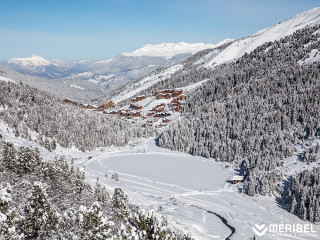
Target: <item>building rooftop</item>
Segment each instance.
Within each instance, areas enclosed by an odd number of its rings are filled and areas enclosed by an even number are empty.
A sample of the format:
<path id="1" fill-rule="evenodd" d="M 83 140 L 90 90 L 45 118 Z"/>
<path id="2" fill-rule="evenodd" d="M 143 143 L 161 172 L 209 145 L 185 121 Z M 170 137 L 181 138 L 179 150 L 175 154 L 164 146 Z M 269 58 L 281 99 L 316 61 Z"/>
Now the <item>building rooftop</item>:
<path id="1" fill-rule="evenodd" d="M 240 181 L 243 181 L 244 177 L 242 176 L 234 176 L 233 175 L 232 180 L 238 181 L 236 180 Z"/>

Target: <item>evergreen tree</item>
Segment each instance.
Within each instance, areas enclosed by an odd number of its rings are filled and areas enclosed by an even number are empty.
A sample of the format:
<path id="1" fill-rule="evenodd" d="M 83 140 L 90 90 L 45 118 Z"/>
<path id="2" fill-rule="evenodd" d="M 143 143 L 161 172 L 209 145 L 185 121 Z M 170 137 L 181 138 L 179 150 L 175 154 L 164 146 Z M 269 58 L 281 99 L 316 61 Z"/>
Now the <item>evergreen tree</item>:
<path id="1" fill-rule="evenodd" d="M 97 178 L 95 183 L 94 190 L 94 195 L 95 199 L 103 205 L 106 204 L 106 203 L 109 199 L 109 195 L 105 187 L 106 186 L 102 187 L 99 181 L 99 178 Z"/>
<path id="2" fill-rule="evenodd" d="M 114 224 L 106 218 L 103 214 L 101 210 L 101 208 L 98 202 L 94 202 L 89 210 L 85 207 L 83 205 L 80 209 L 80 217 L 81 235 L 81 239 L 86 240 L 102 240 L 111 238 L 110 227 Z"/>
<path id="3" fill-rule="evenodd" d="M 16 230 L 17 223 L 18 219 L 17 211 L 15 209 L 11 204 L 12 199 L 11 196 L 11 188 L 10 184 L 7 184 L 6 188 L 1 185 L 0 186 L 0 239 L 5 240 L 14 240 L 19 239 L 19 236 Z"/>
<path id="4" fill-rule="evenodd" d="M 129 208 L 127 195 L 125 194 L 121 188 L 115 188 L 112 200 L 112 204 L 114 208 L 117 212 L 116 211 L 117 215 L 123 218 L 127 217 L 129 212 Z"/>
<path id="5" fill-rule="evenodd" d="M 26 207 L 26 213 L 25 218 L 23 222 L 23 230 L 25 239 L 51 239 L 55 234 L 56 228 L 57 230 L 58 217 L 56 212 L 49 201 L 46 193 L 43 187 L 41 182 L 35 182 L 33 186 L 32 193 L 30 198 Z"/>

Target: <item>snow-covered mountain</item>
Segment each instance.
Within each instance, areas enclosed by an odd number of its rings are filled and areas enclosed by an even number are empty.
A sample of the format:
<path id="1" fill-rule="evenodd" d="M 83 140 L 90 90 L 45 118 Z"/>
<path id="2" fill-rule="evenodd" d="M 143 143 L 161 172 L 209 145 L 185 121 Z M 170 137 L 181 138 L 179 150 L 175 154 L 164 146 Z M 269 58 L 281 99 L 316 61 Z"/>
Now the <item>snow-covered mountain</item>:
<path id="1" fill-rule="evenodd" d="M 210 68 L 237 59 L 241 57 L 246 53 L 250 53 L 259 46 L 267 42 L 272 42 L 280 39 L 284 37 L 293 34 L 296 30 L 302 29 L 306 27 L 310 27 L 320 23 L 320 7 L 317 7 L 310 10 L 300 13 L 288 20 L 277 24 L 270 27 L 262 30 L 250 36 L 234 41 L 231 45 L 224 49 L 220 51 L 213 51 L 201 58 L 196 64 L 200 64 L 205 67 Z"/>
<path id="2" fill-rule="evenodd" d="M 225 39 L 225 40 L 217 44 L 213 44 L 197 43 L 191 44 L 183 42 L 180 42 L 176 44 L 174 43 L 164 43 L 156 45 L 148 44 L 141 48 L 137 50 L 130 53 L 123 53 L 124 56 L 141 56 L 164 57 L 167 59 L 169 59 L 176 55 L 184 53 L 194 54 L 205 49 L 214 48 L 215 48 L 224 44 L 225 43 L 232 41 L 231 39 Z"/>
<path id="3" fill-rule="evenodd" d="M 92 63 L 91 61 L 83 60 L 78 61 L 74 62 L 69 62 L 61 60 L 54 59 L 52 60 L 48 60 L 38 55 L 34 54 L 30 57 L 24 58 L 14 58 L 10 59 L 7 63 L 3 63 L 0 65 L 8 67 L 20 73 L 28 75 L 42 77 L 52 79 L 62 78 L 73 74 L 82 72 L 87 71 L 89 67 Z"/>
<path id="4" fill-rule="evenodd" d="M 10 63 L 21 65 L 27 67 L 42 67 L 52 65 L 56 65 L 42 57 L 35 54 L 34 53 L 31 57 L 25 58 L 13 58 L 9 60 L 9 64 Z"/>
<path id="5" fill-rule="evenodd" d="M 85 102 L 89 99 L 96 98 L 96 97 L 107 93 L 106 89 L 101 86 L 86 80 L 74 79 L 67 81 L 63 79 L 51 79 L 35 76 L 20 73 L 9 68 L 0 66 L 0 81 L 7 81 L 11 80 L 17 83 L 22 83 L 39 89 L 48 91 L 52 93 L 61 98 L 69 98 L 73 99 L 77 101 L 81 101 Z"/>

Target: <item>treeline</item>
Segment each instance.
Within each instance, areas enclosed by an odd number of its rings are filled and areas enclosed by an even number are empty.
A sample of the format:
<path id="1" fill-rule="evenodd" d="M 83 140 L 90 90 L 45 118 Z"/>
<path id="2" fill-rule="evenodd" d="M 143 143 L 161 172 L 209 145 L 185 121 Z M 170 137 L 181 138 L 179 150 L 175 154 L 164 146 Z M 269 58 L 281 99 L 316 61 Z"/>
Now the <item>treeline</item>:
<path id="1" fill-rule="evenodd" d="M 88 111 L 59 102 L 53 95 L 24 85 L 4 82 L 0 80 L 0 109 L 1 107 L 0 118 L 2 119 L 15 129 L 16 136 L 21 136 L 31 140 L 31 135 L 30 130 L 39 133 L 38 142 L 50 149 L 54 149 L 57 143 L 66 148 L 75 147 L 82 151 L 92 150 L 97 147 L 116 146 L 122 146 L 137 138 L 152 136 L 154 131 L 150 128 L 143 128 L 138 124 L 134 124 L 96 112 Z"/>
<path id="2" fill-rule="evenodd" d="M 69 166 L 63 157 L 50 161 L 43 160 L 38 150 L 30 147 L 21 147 L 17 150 L 11 143 L 3 142 L 0 138 L 0 149 L 2 153 L 0 159 L 1 172 L 0 177 L 0 239 L 11 240 L 21 239 L 30 240 L 60 239 L 89 240 L 116 239 L 146 239 L 173 239 L 186 240 L 191 238 L 175 231 L 169 227 L 166 219 L 156 211 L 145 212 L 130 204 L 128 198 L 121 188 L 116 188 L 110 197 L 105 187 L 101 185 L 98 178 L 93 188 L 84 181 L 84 171 Z"/>

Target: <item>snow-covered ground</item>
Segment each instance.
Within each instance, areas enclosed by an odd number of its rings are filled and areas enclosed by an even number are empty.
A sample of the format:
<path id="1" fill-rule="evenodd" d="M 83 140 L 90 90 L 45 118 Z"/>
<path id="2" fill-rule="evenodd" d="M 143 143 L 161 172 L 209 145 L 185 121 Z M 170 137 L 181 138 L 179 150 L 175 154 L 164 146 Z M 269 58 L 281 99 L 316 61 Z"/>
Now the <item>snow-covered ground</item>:
<path id="1" fill-rule="evenodd" d="M 297 61 L 299 62 L 297 63 L 301 65 L 304 64 L 310 64 L 317 61 L 320 61 L 320 50 L 318 49 L 312 49 L 312 50 L 305 59 Z"/>
<path id="2" fill-rule="evenodd" d="M 0 81 L 11 82 L 15 83 L 15 81 L 11 79 L 4 77 L 0 76 Z"/>
<path id="3" fill-rule="evenodd" d="M 230 239 L 248 239 L 254 235 L 252 228 L 255 224 L 304 224 L 305 222 L 280 207 L 274 197 L 265 196 L 250 197 L 242 192 L 242 184 L 232 185 L 229 181 L 232 175 L 237 175 L 234 170 L 223 163 L 218 163 L 212 160 L 159 148 L 155 144 L 154 139 L 145 139 L 121 148 L 105 148 L 92 152 L 83 153 L 59 148 L 56 153 L 67 155 L 68 159 L 75 158 L 75 166 L 84 167 L 88 181 L 93 183 L 97 177 L 111 191 L 116 187 L 122 187 L 129 196 L 131 202 L 145 209 L 161 209 L 162 214 L 168 218 L 170 225 L 189 233 L 196 239 L 224 239 L 232 232 L 219 218 L 210 212 L 214 212 L 225 218 L 236 230 Z M 318 233 L 319 237 L 300 237 L 286 236 L 276 237 L 267 234 L 258 239 L 320 239 L 320 226 L 312 226 Z M 113 181 L 110 177 L 116 172 L 119 176 L 120 182 Z"/>
<path id="4" fill-rule="evenodd" d="M 0 120 L 0 133 L 6 141 L 13 142 L 16 147 L 23 146 L 31 146 L 38 147 L 43 157 L 50 160 L 57 154 L 66 156 L 69 162 L 73 157 L 75 166 L 83 169 L 86 173 L 87 182 L 94 183 L 97 176 L 112 194 L 114 187 L 121 187 L 128 195 L 131 202 L 147 210 L 152 209 L 160 209 L 161 213 L 167 217 L 170 225 L 190 234 L 197 240 L 224 239 L 231 234 L 231 230 L 211 211 L 225 218 L 230 225 L 235 228 L 235 233 L 229 238 L 235 240 L 242 239 L 248 239 L 254 235 L 252 227 L 256 224 L 305 224 L 305 222 L 280 207 L 274 197 L 264 196 L 249 197 L 242 192 L 242 184 L 232 185 L 229 181 L 232 176 L 237 174 L 235 170 L 224 163 L 220 163 L 204 158 L 160 148 L 156 146 L 154 139 L 141 139 L 140 141 L 131 143 L 124 147 L 117 147 L 101 148 L 94 151 L 84 153 L 74 149 L 66 149 L 59 146 L 55 152 L 50 152 L 39 145 L 24 139 L 15 137 L 12 129 Z M 288 159 L 287 163 L 280 169 L 283 173 L 292 174 L 289 170 L 300 171 L 306 168 L 295 156 Z M 320 226 L 312 226 L 318 236 L 311 237 L 273 236 L 266 234 L 257 239 L 320 239 Z M 119 176 L 120 182 L 112 180 L 111 176 L 116 172 Z M 297 146 L 296 155 L 303 150 Z M 32 132 L 34 140 L 37 134 Z"/>
<path id="5" fill-rule="evenodd" d="M 179 88 L 181 89 L 185 92 L 187 92 L 185 93 L 191 92 L 196 89 L 196 88 L 200 86 L 204 83 L 208 81 L 210 79 L 205 79 L 207 80 L 204 80 L 197 82 L 193 84 L 188 85 L 184 87 Z"/>

